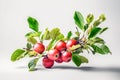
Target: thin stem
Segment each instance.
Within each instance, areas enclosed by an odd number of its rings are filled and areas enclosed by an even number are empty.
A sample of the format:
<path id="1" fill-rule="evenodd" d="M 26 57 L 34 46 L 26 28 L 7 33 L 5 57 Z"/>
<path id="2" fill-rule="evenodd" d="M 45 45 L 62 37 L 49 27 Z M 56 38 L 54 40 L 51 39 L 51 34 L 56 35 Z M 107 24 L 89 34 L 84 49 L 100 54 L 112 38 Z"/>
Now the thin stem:
<path id="1" fill-rule="evenodd" d="M 80 33 L 77 27 L 76 28 L 76 29 L 79 34 L 78 38 L 80 38 Z"/>

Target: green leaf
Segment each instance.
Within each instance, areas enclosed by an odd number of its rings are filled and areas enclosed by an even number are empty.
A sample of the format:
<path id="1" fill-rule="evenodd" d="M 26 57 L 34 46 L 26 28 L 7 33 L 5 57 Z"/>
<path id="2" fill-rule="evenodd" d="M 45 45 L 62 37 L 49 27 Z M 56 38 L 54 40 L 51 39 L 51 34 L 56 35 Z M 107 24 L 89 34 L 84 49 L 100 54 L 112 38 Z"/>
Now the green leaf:
<path id="1" fill-rule="evenodd" d="M 95 50 L 91 49 L 92 48 L 89 44 L 88 49 L 94 54 L 95 54 Z"/>
<path id="2" fill-rule="evenodd" d="M 102 54 L 106 54 L 111 53 L 109 49 L 106 45 L 102 44 L 103 45 L 94 45 L 90 46 L 94 49 L 95 52 Z"/>
<path id="3" fill-rule="evenodd" d="M 84 28 L 84 18 L 80 12 L 76 11 L 75 10 L 74 17 L 75 23 L 82 31 Z"/>
<path id="4" fill-rule="evenodd" d="M 107 27 L 106 27 L 102 29 L 99 34 L 101 34 L 107 30 L 109 28 Z"/>
<path id="5" fill-rule="evenodd" d="M 74 37 L 71 39 L 79 40 L 79 37 Z"/>
<path id="6" fill-rule="evenodd" d="M 28 54 L 29 57 L 33 57 L 37 56 L 37 53 L 34 51 L 29 51 Z"/>
<path id="7" fill-rule="evenodd" d="M 84 63 L 88 63 L 88 59 L 86 57 L 82 56 L 80 56 L 81 62 Z"/>
<path id="8" fill-rule="evenodd" d="M 64 35 L 63 34 L 59 34 L 56 38 L 56 41 L 60 40 L 64 40 Z"/>
<path id="9" fill-rule="evenodd" d="M 105 45 L 102 45 L 101 47 L 105 54 L 110 53 L 111 53 L 110 49 Z"/>
<path id="10" fill-rule="evenodd" d="M 33 43 L 31 44 L 36 44 L 37 42 L 37 40 L 33 37 L 29 37 L 27 40 L 27 41 Z"/>
<path id="11" fill-rule="evenodd" d="M 79 54 L 72 54 L 72 60 L 75 64 L 78 68 L 80 66 L 82 62 Z"/>
<path id="12" fill-rule="evenodd" d="M 38 32 L 39 28 L 38 30 L 39 26 L 38 28 L 39 24 L 38 22 L 35 18 L 29 17 L 28 16 L 27 22 L 28 20 L 29 28 L 30 28 L 35 31 Z"/>
<path id="13" fill-rule="evenodd" d="M 49 32 L 48 28 L 46 28 L 44 33 L 42 37 L 42 40 L 49 40 L 50 38 L 50 30 Z"/>
<path id="14" fill-rule="evenodd" d="M 30 71 L 34 71 L 37 63 L 39 59 L 40 58 L 36 58 L 32 60 L 28 63 L 29 72 Z"/>
<path id="15" fill-rule="evenodd" d="M 67 35 L 67 40 L 69 40 L 71 38 L 72 34 L 72 32 L 70 30 Z"/>
<path id="16" fill-rule="evenodd" d="M 101 38 L 99 37 L 94 37 L 96 38 L 93 38 L 89 40 L 88 41 L 87 43 L 91 45 L 94 44 L 98 43 L 103 44 L 106 42 Z"/>
<path id="17" fill-rule="evenodd" d="M 57 38 L 56 37 L 60 34 L 60 29 L 58 28 L 53 28 L 50 33 L 51 40 L 52 38 L 53 40 Z"/>
<path id="18" fill-rule="evenodd" d="M 27 37 L 40 37 L 40 36 L 42 32 L 30 32 L 25 35 Z"/>
<path id="19" fill-rule="evenodd" d="M 97 45 L 93 45 L 91 46 L 94 50 L 96 54 L 97 51 L 97 53 L 104 54 L 103 50 Z"/>
<path id="20" fill-rule="evenodd" d="M 98 27 L 94 27 L 91 31 L 88 38 L 90 38 L 88 39 L 95 37 L 100 31 L 102 29 Z"/>
<path id="21" fill-rule="evenodd" d="M 78 54 L 82 52 L 83 52 L 81 48 L 75 50 L 71 53 L 74 54 Z"/>
<path id="22" fill-rule="evenodd" d="M 53 48 L 53 47 L 56 42 L 56 40 L 51 40 L 48 46 L 47 47 L 46 51 L 48 51 Z"/>
<path id="23" fill-rule="evenodd" d="M 84 26 L 84 31 L 88 29 L 89 25 L 87 24 L 85 25 Z"/>
<path id="24" fill-rule="evenodd" d="M 80 32 L 76 31 L 75 33 L 78 38 L 80 36 Z"/>
<path id="25" fill-rule="evenodd" d="M 105 42 L 103 39 L 99 37 L 96 37 L 93 39 L 94 43 L 99 43 L 104 44 Z"/>
<path id="26" fill-rule="evenodd" d="M 20 58 L 24 57 L 25 51 L 26 50 L 18 49 L 14 51 L 11 56 L 11 61 L 15 61 L 20 59 Z"/>
<path id="27" fill-rule="evenodd" d="M 26 46 L 29 51 L 32 47 L 33 46 L 29 43 L 28 42 Z"/>
<path id="28" fill-rule="evenodd" d="M 86 19 L 87 23 L 90 24 L 94 19 L 94 18 L 93 14 L 88 14 L 87 18 Z"/>

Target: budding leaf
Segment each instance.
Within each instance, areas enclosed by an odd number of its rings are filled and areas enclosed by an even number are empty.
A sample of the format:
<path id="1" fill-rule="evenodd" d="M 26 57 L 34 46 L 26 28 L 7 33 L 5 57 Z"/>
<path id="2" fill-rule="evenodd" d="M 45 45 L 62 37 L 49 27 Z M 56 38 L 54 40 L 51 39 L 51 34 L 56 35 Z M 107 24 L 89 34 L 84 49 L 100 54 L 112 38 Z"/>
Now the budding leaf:
<path id="1" fill-rule="evenodd" d="M 101 22 L 98 20 L 96 20 L 93 24 L 94 27 L 97 27 Z"/>
<path id="2" fill-rule="evenodd" d="M 72 34 L 72 32 L 70 30 L 67 35 L 67 40 L 69 40 L 71 38 Z"/>
<path id="3" fill-rule="evenodd" d="M 93 26 L 96 27 L 100 24 L 106 20 L 106 18 L 104 14 L 101 14 L 97 20 L 93 23 Z"/>
<path id="4" fill-rule="evenodd" d="M 82 31 L 84 28 L 84 18 L 80 12 L 76 11 L 75 10 L 74 17 L 75 23 Z"/>
<path id="5" fill-rule="evenodd" d="M 35 18 L 29 17 L 28 16 L 27 22 L 28 20 L 29 28 L 30 28 L 35 31 L 38 32 L 39 28 L 38 30 L 39 26 L 38 28 L 39 24 L 38 22 Z"/>
<path id="6" fill-rule="evenodd" d="M 26 50 L 18 49 L 14 51 L 11 56 L 11 61 L 14 61 L 19 60 L 19 59 L 24 57 L 25 51 Z"/>
<path id="7" fill-rule="evenodd" d="M 29 72 L 30 71 L 34 71 L 37 63 L 39 59 L 40 58 L 36 58 L 32 60 L 28 63 Z"/>
<path id="8" fill-rule="evenodd" d="M 47 27 L 42 37 L 42 40 L 49 40 L 50 38 L 50 31 L 48 29 Z"/>
<path id="9" fill-rule="evenodd" d="M 58 28 L 53 28 L 50 33 L 50 36 L 53 40 L 57 38 L 56 37 L 60 34 L 60 29 Z"/>
<path id="10" fill-rule="evenodd" d="M 88 14 L 87 18 L 86 19 L 87 23 L 90 24 L 94 19 L 94 18 L 93 14 Z"/>
<path id="11" fill-rule="evenodd" d="M 104 14 L 101 14 L 99 17 L 100 21 L 102 22 L 106 20 L 106 18 Z"/>

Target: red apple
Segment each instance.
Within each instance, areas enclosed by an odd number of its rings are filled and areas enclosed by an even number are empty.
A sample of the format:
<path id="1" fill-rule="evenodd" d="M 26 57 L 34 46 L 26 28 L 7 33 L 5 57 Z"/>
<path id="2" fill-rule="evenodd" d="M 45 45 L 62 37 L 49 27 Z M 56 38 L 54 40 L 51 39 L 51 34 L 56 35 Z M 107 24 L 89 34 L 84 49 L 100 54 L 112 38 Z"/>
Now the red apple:
<path id="1" fill-rule="evenodd" d="M 72 46 L 77 44 L 77 40 L 73 39 L 72 39 L 68 41 L 66 45 L 67 49 L 71 48 Z"/>
<path id="2" fill-rule="evenodd" d="M 41 43 L 36 43 L 33 48 L 34 51 L 40 54 L 42 54 L 44 52 L 45 48 L 45 46 Z"/>
<path id="3" fill-rule="evenodd" d="M 54 61 L 48 58 L 49 57 L 44 57 L 42 61 L 43 66 L 46 68 L 50 68 L 54 65 Z"/>
<path id="4" fill-rule="evenodd" d="M 61 57 L 61 55 L 59 58 L 55 60 L 57 63 L 62 63 L 63 61 Z"/>
<path id="5" fill-rule="evenodd" d="M 64 41 L 60 41 L 56 44 L 55 49 L 56 49 L 60 51 L 64 50 L 65 48 L 66 50 L 66 43 Z"/>
<path id="6" fill-rule="evenodd" d="M 72 53 L 70 52 L 64 51 L 66 52 L 63 52 L 61 57 L 64 62 L 68 62 L 71 61 L 72 55 Z"/>
<path id="7" fill-rule="evenodd" d="M 49 59 L 54 60 L 58 59 L 60 55 L 59 51 L 57 49 L 53 49 L 49 51 L 47 55 Z"/>

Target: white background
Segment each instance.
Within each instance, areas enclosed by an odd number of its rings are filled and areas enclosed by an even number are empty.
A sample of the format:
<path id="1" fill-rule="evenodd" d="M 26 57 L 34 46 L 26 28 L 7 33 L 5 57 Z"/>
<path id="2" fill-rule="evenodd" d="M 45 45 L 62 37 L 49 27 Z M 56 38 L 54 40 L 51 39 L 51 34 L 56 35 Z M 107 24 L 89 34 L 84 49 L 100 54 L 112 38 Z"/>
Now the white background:
<path id="1" fill-rule="evenodd" d="M 120 15 L 119 17 L 120 11 L 119 7 L 120 1 L 118 0 L 0 0 L 0 56 L 0 80 L 34 80 L 49 80 L 77 80 L 81 79 L 85 80 L 89 79 L 94 80 L 98 79 L 107 80 L 119 80 L 120 78 L 120 58 L 119 60 L 120 52 L 119 54 L 120 46 L 120 42 L 119 44 L 120 38 L 120 34 L 119 36 L 120 28 L 119 24 L 120 19 Z M 104 13 L 106 15 L 107 19 L 101 26 L 108 26 L 109 30 L 105 32 L 102 36 L 105 40 L 107 44 L 110 48 L 112 52 L 112 55 L 103 55 L 105 56 L 99 55 L 94 55 L 85 53 L 86 57 L 88 57 L 90 63 L 86 64 L 82 64 L 81 68 L 76 68 L 74 64 L 71 62 L 72 63 L 55 64 L 55 66 L 51 69 L 45 69 L 41 66 L 41 62 L 40 61 L 40 65 L 38 65 L 38 70 L 34 72 L 31 72 L 27 71 L 27 63 L 30 59 L 23 59 L 20 61 L 13 63 L 10 60 L 10 56 L 13 51 L 17 48 L 19 48 L 24 47 L 26 42 L 25 37 L 24 38 L 25 33 L 29 32 L 30 30 L 28 27 L 27 20 L 28 16 L 30 16 L 34 17 L 39 21 L 40 25 L 40 30 L 44 30 L 47 26 L 50 30 L 54 27 L 59 27 L 64 34 L 66 34 L 66 32 L 70 30 L 75 31 L 75 26 L 73 18 L 73 15 L 76 10 L 79 11 L 85 16 L 89 13 L 94 13 L 96 19 L 100 14 Z"/>

